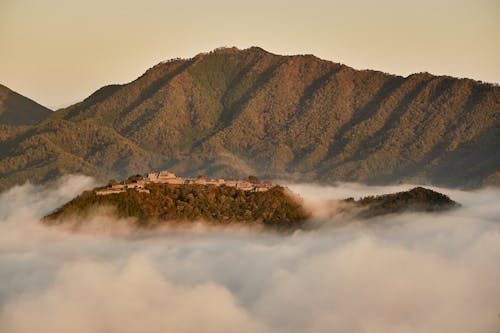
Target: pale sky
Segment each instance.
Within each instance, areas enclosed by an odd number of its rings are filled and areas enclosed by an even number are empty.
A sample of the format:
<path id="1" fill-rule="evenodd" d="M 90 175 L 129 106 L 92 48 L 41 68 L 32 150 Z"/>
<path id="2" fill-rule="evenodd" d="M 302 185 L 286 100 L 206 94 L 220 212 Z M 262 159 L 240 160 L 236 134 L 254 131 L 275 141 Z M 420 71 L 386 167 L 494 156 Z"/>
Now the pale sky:
<path id="1" fill-rule="evenodd" d="M 321 58 L 343 63 L 358 69 L 374 69 L 402 75 L 425 71 L 435 74 L 472 78 L 489 82 L 500 83 L 500 0 L 348 0 L 342 1 L 328 0 L 257 0 L 249 1 L 227 0 L 140 0 L 0 0 L 0 83 L 48 107 L 55 108 L 78 102 L 105 84 L 129 82 L 160 61 L 178 57 L 186 58 L 223 46 L 236 46 L 240 48 L 259 46 L 276 54 L 313 54 Z"/>

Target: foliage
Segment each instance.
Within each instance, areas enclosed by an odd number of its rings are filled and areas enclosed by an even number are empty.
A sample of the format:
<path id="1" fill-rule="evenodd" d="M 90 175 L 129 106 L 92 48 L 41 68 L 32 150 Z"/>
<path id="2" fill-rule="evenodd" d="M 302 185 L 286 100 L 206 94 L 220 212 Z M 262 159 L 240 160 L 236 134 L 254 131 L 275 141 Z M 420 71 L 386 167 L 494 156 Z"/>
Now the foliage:
<path id="1" fill-rule="evenodd" d="M 249 177 L 247 178 L 250 183 L 255 184 L 260 184 L 260 180 L 255 176 L 253 175 L 249 175 L 251 176 L 247 176 Z"/>
<path id="2" fill-rule="evenodd" d="M 154 167 L 165 168 L 191 176 L 206 173 L 216 176 L 253 174 L 258 177 L 322 182 L 349 181 L 380 183 L 403 181 L 419 183 L 426 181 L 445 186 L 475 187 L 487 182 L 497 182 L 500 163 L 498 136 L 500 100 L 500 87 L 471 80 L 419 73 L 405 78 L 374 71 L 360 71 L 311 56 L 276 56 L 257 47 L 244 50 L 222 49 L 190 59 L 165 62 L 153 67 L 136 80 L 127 84 L 103 87 L 84 101 L 53 113 L 41 123 L 0 134 L 0 190 L 27 181 L 44 182 L 65 173 L 84 173 L 104 181 L 111 178 L 123 178 L 140 170 L 149 170 Z"/>
<path id="3" fill-rule="evenodd" d="M 138 174 L 134 175 L 133 175 L 129 177 L 128 178 L 126 181 L 128 183 L 137 182 L 138 180 L 142 180 L 143 178 L 143 176 Z"/>
<path id="4" fill-rule="evenodd" d="M 309 215 L 295 197 L 282 187 L 276 186 L 265 192 L 248 192 L 225 186 L 184 185 L 148 184 L 149 194 L 131 190 L 121 193 L 97 196 L 94 191 L 86 191 L 46 217 L 46 221 L 57 220 L 62 221 L 69 216 L 89 214 L 96 206 L 114 206 L 119 217 L 136 217 L 140 225 L 149 225 L 164 221 L 196 221 L 200 220 L 225 224 L 258 222 L 281 229 L 286 229 L 299 226 Z"/>
<path id="5" fill-rule="evenodd" d="M 358 216 L 365 217 L 373 217 L 375 216 L 406 211 L 425 211 L 430 212 L 450 209 L 460 206 L 455 201 L 451 200 L 448 196 L 432 190 L 421 187 L 417 187 L 408 191 L 376 196 L 367 196 L 356 201 L 352 198 L 345 199 L 344 201 L 364 208 Z"/>

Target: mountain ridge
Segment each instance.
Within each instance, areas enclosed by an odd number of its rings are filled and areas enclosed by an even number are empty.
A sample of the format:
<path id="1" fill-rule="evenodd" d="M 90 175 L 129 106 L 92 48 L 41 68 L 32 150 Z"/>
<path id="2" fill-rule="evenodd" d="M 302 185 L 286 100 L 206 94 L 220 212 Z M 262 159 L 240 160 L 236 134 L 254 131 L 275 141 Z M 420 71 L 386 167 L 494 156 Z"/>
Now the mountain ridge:
<path id="1" fill-rule="evenodd" d="M 32 100 L 20 94 L 1 84 L 0 85 L 0 125 L 20 126 L 25 125 L 33 125 L 43 120 L 52 114 L 53 111 Z"/>
<path id="2" fill-rule="evenodd" d="M 403 77 L 370 70 L 359 71 L 345 65 L 323 60 L 311 55 L 281 56 L 254 47 L 243 50 L 228 48 L 200 54 L 190 59 L 175 59 L 157 64 L 130 83 L 102 87 L 81 102 L 57 111 L 40 123 L 23 130 L 14 130 L 0 141 L 0 178 L 5 187 L 31 179 L 36 182 L 43 182 L 61 174 L 78 172 L 95 176 L 99 179 L 118 178 L 155 167 L 168 168 L 187 174 L 241 175 L 254 174 L 268 178 L 279 178 L 291 181 L 361 181 L 371 183 L 386 183 L 404 181 L 459 187 L 473 187 L 499 183 L 499 122 L 500 88 L 494 85 L 463 79 L 419 73 Z"/>

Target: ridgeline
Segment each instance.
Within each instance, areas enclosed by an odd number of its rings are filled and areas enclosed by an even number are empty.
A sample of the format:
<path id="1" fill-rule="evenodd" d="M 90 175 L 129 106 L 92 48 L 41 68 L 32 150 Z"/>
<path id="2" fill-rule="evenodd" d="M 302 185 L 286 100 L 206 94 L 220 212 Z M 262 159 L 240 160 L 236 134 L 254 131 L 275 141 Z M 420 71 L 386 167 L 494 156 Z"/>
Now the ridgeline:
<path id="1" fill-rule="evenodd" d="M 272 54 L 256 46 L 245 50 L 226 48 L 200 54 L 190 59 L 175 59 L 158 64 L 130 83 L 103 87 L 82 102 L 54 112 L 39 112 L 43 117 L 33 115 L 33 121 L 0 121 L 0 190 L 29 180 L 33 183 L 46 183 L 64 174 L 77 173 L 91 175 L 101 181 L 125 177 L 133 172 L 159 166 L 189 175 L 205 173 L 217 176 L 254 174 L 259 177 L 304 182 L 333 183 L 337 181 L 358 181 L 381 184 L 402 182 L 421 183 L 455 187 L 476 187 L 486 184 L 500 184 L 499 128 L 500 86 L 472 80 L 418 73 L 405 77 L 369 70 L 356 70 L 345 65 L 323 60 L 311 55 L 283 56 Z"/>

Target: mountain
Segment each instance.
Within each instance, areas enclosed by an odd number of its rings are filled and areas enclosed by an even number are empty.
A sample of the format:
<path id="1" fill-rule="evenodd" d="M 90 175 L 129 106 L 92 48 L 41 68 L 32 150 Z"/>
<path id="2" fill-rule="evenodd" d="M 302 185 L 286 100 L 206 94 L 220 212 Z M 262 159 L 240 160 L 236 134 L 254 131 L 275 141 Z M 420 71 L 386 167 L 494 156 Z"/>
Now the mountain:
<path id="1" fill-rule="evenodd" d="M 319 59 L 311 55 L 279 56 L 254 47 L 243 50 L 227 48 L 200 54 L 190 59 L 175 59 L 158 64 L 129 84 L 105 86 L 81 102 L 53 113 L 41 123 L 19 130 L 3 131 L 0 137 L 0 187 L 4 188 L 23 181 L 45 182 L 63 174 L 79 172 L 105 180 L 148 171 L 152 168 L 168 168 L 185 175 L 196 175 L 201 172 L 217 176 L 229 175 L 242 176 L 253 174 L 264 178 L 331 183 L 337 181 L 361 181 L 369 183 L 387 183 L 403 181 L 458 187 L 474 187 L 486 184 L 500 184 L 500 86 L 470 80 L 420 73 L 404 77 L 368 70 L 356 70 L 344 65 Z"/>
<path id="2" fill-rule="evenodd" d="M 52 112 L 51 110 L 37 103 L 30 99 L 19 94 L 0 84 L 0 125 L 9 125 L 13 126 L 28 125 L 33 125 L 48 117 Z"/>

